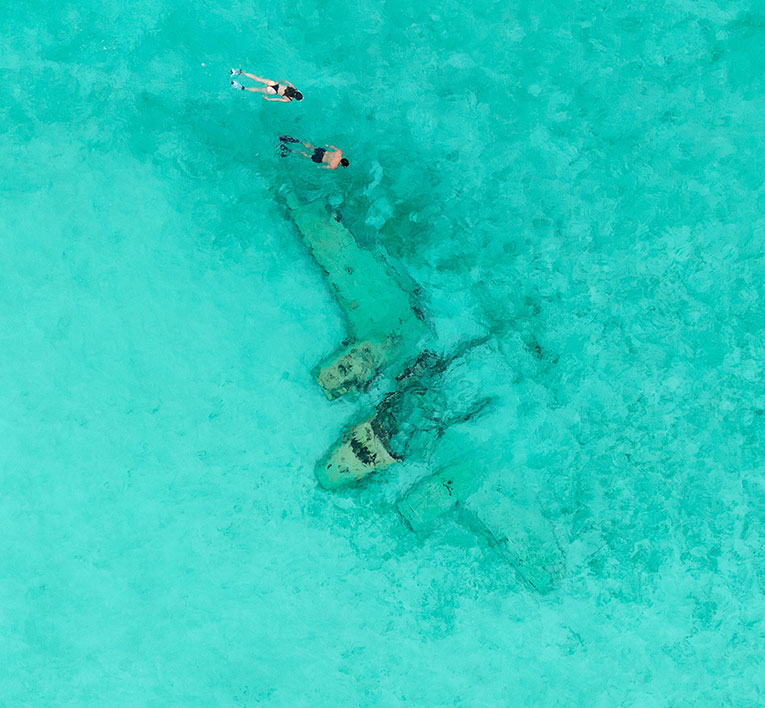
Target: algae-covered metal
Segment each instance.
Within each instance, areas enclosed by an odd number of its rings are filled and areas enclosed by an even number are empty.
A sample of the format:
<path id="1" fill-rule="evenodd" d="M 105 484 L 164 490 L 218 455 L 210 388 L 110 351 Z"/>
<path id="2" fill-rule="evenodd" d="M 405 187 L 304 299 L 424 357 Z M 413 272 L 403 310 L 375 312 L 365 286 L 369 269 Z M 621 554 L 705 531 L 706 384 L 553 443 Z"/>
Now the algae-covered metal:
<path id="1" fill-rule="evenodd" d="M 333 354 L 327 362 L 319 365 L 316 377 L 319 384 L 329 399 L 333 399 L 352 391 L 362 390 L 375 376 L 381 369 L 393 345 L 390 341 L 386 342 L 363 341 L 358 343 L 351 344 Z"/>
<path id="2" fill-rule="evenodd" d="M 490 402 L 480 360 L 491 347 L 488 337 L 465 343 L 449 356 L 421 349 L 425 329 L 421 310 L 413 302 L 414 287 L 383 258 L 359 246 L 340 219 L 321 206 L 300 203 L 292 196 L 286 197 L 290 216 L 321 269 L 346 319 L 349 338 L 314 370 L 317 381 L 329 399 L 364 390 L 383 371 L 395 373 L 395 388 L 349 428 L 316 466 L 317 481 L 326 489 L 337 489 L 360 481 L 405 459 L 430 459 L 436 471 L 415 483 L 399 500 L 396 507 L 414 531 L 424 531 L 459 504 L 474 530 L 485 537 L 529 585 L 542 592 L 549 590 L 562 570 L 562 554 L 551 528 L 535 499 L 520 499 L 502 489 L 502 461 L 490 461 L 486 441 L 471 432 L 465 424 L 478 416 Z"/>
<path id="3" fill-rule="evenodd" d="M 422 313 L 413 301 L 415 286 L 399 273 L 381 256 L 361 247 L 337 215 L 333 215 L 322 205 L 301 203 L 291 194 L 286 199 L 290 215 L 316 262 L 320 265 L 332 292 L 347 321 L 349 341 L 318 367 L 317 380 L 330 399 L 364 388 L 379 372 L 412 353 L 426 330 L 421 320 Z"/>
<path id="4" fill-rule="evenodd" d="M 463 502 L 463 506 L 474 515 L 487 535 L 513 567 L 521 579 L 540 592 L 549 592 L 562 574 L 564 565 L 564 554 L 559 545 L 550 522 L 544 515 L 537 499 L 526 491 L 516 490 L 512 495 L 505 492 L 496 479 L 487 481 L 479 490 Z"/>
<path id="5" fill-rule="evenodd" d="M 372 414 L 343 434 L 325 458 L 317 464 L 316 473 L 323 486 L 334 488 L 358 481 L 373 473 L 387 469 L 396 461 L 410 457 L 423 457 L 449 427 L 478 415 L 488 404 L 491 399 L 480 395 L 480 390 L 466 392 L 464 372 L 459 361 L 466 351 L 464 346 L 450 356 L 440 356 L 428 351 L 423 352 L 396 377 L 397 388 L 383 397 Z M 454 388 L 461 390 L 460 401 L 451 401 L 445 389 Z M 477 343 L 468 343 L 467 347 L 474 347 Z"/>
<path id="6" fill-rule="evenodd" d="M 422 530 L 429 526 L 437 519 L 452 509 L 477 488 L 480 479 L 469 463 L 453 463 L 413 485 L 399 501 L 396 507 L 415 532 Z"/>
<path id="7" fill-rule="evenodd" d="M 374 428 L 371 419 L 353 427 L 353 428 L 344 434 L 337 445 L 317 467 L 316 472 L 320 484 L 327 489 L 333 489 L 358 481 L 373 472 L 385 470 L 398 460 L 390 453 Z"/>
<path id="8" fill-rule="evenodd" d="M 476 463 L 480 463 L 480 452 L 471 466 L 468 455 L 461 462 L 450 464 L 413 485 L 397 503 L 398 511 L 414 531 L 422 531 L 434 526 L 438 519 L 459 505 L 473 517 L 472 526 L 489 540 L 491 544 L 510 564 L 521 579 L 540 592 L 550 591 L 562 573 L 564 558 L 550 523 L 543 514 L 538 501 L 531 495 L 522 492 L 506 493 L 502 484 L 503 470 L 497 470 L 492 474 L 486 474 Z"/>

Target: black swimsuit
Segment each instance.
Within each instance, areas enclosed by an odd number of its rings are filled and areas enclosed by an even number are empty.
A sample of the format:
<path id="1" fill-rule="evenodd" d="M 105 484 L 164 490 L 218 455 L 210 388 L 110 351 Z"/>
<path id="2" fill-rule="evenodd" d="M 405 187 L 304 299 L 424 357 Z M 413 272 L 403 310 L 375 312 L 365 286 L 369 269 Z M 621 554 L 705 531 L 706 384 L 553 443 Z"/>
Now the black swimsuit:
<path id="1" fill-rule="evenodd" d="M 315 148 L 313 155 L 312 155 L 310 159 L 316 163 L 322 163 L 324 155 L 327 151 L 323 148 Z"/>
<path id="2" fill-rule="evenodd" d="M 277 82 L 276 84 L 269 85 L 268 89 L 269 88 L 273 89 L 275 93 L 275 95 L 279 95 L 279 91 L 278 91 L 280 86 Z"/>

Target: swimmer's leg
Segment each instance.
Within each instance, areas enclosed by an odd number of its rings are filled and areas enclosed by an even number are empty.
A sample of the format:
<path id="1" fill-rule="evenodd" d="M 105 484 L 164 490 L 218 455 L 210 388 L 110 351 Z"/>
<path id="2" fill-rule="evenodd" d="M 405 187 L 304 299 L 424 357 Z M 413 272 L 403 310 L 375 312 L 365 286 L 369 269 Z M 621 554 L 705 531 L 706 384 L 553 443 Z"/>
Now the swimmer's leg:
<path id="1" fill-rule="evenodd" d="M 263 78 L 259 77 L 256 75 L 244 72 L 242 72 L 242 76 L 243 75 L 253 80 L 266 84 L 277 83 L 270 80 Z"/>
<path id="2" fill-rule="evenodd" d="M 299 143 L 308 149 L 312 151 L 316 149 L 310 144 L 302 141 L 293 137 L 285 135 L 280 136 L 280 141 L 284 143 Z"/>
<path id="3" fill-rule="evenodd" d="M 247 87 L 237 81 L 233 80 L 230 83 L 231 87 L 238 90 L 244 90 L 249 92 L 258 93 L 265 93 L 266 89 L 261 88 Z"/>
<path id="4" fill-rule="evenodd" d="M 301 150 L 296 150 L 289 148 L 285 143 L 281 143 L 278 150 L 281 157 L 285 157 L 291 153 L 296 154 L 304 159 L 311 159 L 312 155 L 305 152 Z"/>

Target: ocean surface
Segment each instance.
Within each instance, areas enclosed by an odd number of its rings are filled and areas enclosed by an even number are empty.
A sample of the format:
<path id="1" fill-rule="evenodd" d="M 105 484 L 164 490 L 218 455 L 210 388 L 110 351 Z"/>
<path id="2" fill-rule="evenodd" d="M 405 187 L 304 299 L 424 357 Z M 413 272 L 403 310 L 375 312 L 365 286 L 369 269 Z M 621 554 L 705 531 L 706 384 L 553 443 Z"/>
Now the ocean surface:
<path id="1" fill-rule="evenodd" d="M 762 706 L 765 702 L 765 189 L 765 16 L 762 3 L 743 0 L 424 3 L 318 0 L 183 3 L 172 0 L 25 2 L 0 6 L 0 707 L 153 708 L 426 708 Z M 472 424 L 468 457 L 493 480 L 472 508 L 449 511 L 426 532 L 413 532 L 395 503 L 438 453 L 335 493 L 319 488 L 313 468 L 349 423 L 375 404 L 375 392 L 328 401 L 312 372 L 346 337 L 345 315 L 280 201 L 287 193 L 337 210 L 358 242 L 418 284 L 431 350 L 448 353 L 479 337 L 489 353 L 469 359 L 462 372 L 493 402 Z M 560 575 L 545 593 L 526 584 L 496 542 L 471 523 L 497 493 L 545 521 L 563 558 Z M 228 87 L 230 66 L 296 84 L 306 100 L 280 105 Z M 341 146 L 352 165 L 332 172 L 276 151 L 280 134 Z"/>

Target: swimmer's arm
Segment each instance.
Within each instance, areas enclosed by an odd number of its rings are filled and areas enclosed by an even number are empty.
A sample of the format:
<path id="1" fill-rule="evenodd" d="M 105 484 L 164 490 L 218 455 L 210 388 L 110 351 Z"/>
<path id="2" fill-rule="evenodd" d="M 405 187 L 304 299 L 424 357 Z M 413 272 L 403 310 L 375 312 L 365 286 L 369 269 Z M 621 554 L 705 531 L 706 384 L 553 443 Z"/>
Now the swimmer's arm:
<path id="1" fill-rule="evenodd" d="M 275 102 L 288 102 L 291 100 L 283 97 L 277 98 L 270 98 L 265 95 L 264 94 L 263 99 L 268 101 Z"/>
<path id="2" fill-rule="evenodd" d="M 283 83 L 293 88 L 295 88 L 293 84 L 287 81 L 283 81 L 280 83 Z"/>
<path id="3" fill-rule="evenodd" d="M 339 150 L 340 149 L 335 146 L 330 144 L 325 144 L 325 147 L 327 147 L 331 148 L 335 150 Z"/>

